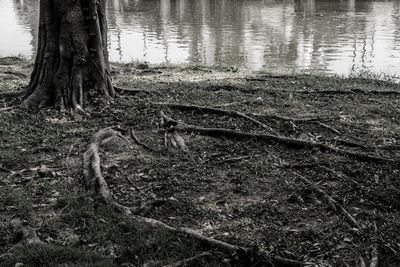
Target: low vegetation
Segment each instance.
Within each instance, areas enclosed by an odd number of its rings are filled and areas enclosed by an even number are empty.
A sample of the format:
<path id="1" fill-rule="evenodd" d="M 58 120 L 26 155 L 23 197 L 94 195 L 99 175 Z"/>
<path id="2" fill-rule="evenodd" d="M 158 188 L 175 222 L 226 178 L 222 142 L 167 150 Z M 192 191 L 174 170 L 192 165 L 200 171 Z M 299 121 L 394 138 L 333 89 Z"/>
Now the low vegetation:
<path id="1" fill-rule="evenodd" d="M 85 109 L 91 117 L 63 113 L 55 114 L 53 110 L 27 111 L 18 107 L 22 100 L 12 94 L 27 84 L 33 63 L 19 58 L 2 58 L 0 62 L 0 241 L 0 266 L 170 266 L 270 266 L 270 262 L 280 258 L 289 261 L 325 266 L 374 266 L 376 259 L 380 266 L 400 266 L 400 143 L 400 91 L 397 83 L 359 77 L 347 78 L 300 75 L 273 75 L 260 72 L 246 72 L 231 68 L 214 68 L 195 66 L 149 66 L 145 64 L 114 64 L 111 73 L 120 95 L 108 103 L 94 95 Z M 120 133 L 98 148 L 101 164 L 101 174 L 115 202 L 124 207 L 138 207 L 140 215 L 177 229 L 190 229 L 205 237 L 246 249 L 231 253 L 187 233 L 141 223 L 101 198 L 97 191 L 85 189 L 83 158 L 91 137 L 101 129 L 111 129 Z M 144 203 L 158 203 L 148 207 Z"/>

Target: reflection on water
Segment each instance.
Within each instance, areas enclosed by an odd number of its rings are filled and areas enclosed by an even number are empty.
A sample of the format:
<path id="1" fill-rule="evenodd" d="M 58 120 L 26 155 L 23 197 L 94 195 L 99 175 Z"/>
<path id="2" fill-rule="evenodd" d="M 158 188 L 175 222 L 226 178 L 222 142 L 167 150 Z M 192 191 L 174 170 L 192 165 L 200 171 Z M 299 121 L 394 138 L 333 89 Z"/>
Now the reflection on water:
<path id="1" fill-rule="evenodd" d="M 400 75 L 400 49 L 400 1 L 394 0 L 379 1 L 367 0 L 135 0 L 108 0 L 109 44 L 111 61 L 147 61 L 151 63 L 190 63 L 234 65 L 238 67 L 256 69 L 265 68 L 270 70 L 287 71 L 299 70 L 308 71 L 320 71 L 328 73 L 348 74 L 352 71 L 372 71 L 378 73 L 382 72 Z M 0 0 L 0 36 L 8 36 L 0 42 L 0 55 L 19 54 L 31 56 L 35 50 L 38 12 L 38 0 Z"/>

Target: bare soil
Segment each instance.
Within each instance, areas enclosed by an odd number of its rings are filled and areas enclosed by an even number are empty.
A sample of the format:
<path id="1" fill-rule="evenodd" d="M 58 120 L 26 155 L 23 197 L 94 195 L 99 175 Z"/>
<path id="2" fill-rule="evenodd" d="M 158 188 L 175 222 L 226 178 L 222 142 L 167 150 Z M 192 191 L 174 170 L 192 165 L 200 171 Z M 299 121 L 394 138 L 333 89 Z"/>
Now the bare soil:
<path id="1" fill-rule="evenodd" d="M 0 169 L 0 266 L 13 266 L 18 262 L 30 266 L 163 266 L 209 251 L 213 256 L 199 257 L 187 266 L 229 266 L 227 259 L 239 266 L 252 266 L 249 262 L 211 250 L 198 242 L 179 235 L 147 228 L 137 224 L 96 202 L 84 188 L 82 181 L 82 155 L 92 134 L 106 127 L 121 129 L 129 137 L 128 131 L 134 130 L 138 138 L 156 151 L 118 139 L 103 147 L 100 152 L 102 171 L 116 200 L 127 206 L 139 206 L 144 202 L 157 198 L 167 199 L 166 203 L 150 211 L 147 216 L 177 227 L 188 227 L 206 236 L 244 247 L 253 247 L 260 253 L 313 263 L 320 266 L 359 266 L 361 256 L 368 265 L 373 249 L 377 248 L 380 266 L 400 266 L 400 89 L 398 84 L 365 78 L 344 78 L 303 75 L 272 75 L 267 73 L 239 71 L 229 68 L 213 68 L 194 66 L 152 66 L 133 64 L 114 64 L 112 73 L 115 84 L 121 87 L 151 90 L 151 93 L 123 93 L 110 103 L 95 95 L 85 110 L 91 114 L 90 118 L 59 113 L 50 108 L 33 112 L 18 108 L 20 98 L 3 93 L 16 91 L 27 84 L 33 64 L 18 58 L 2 58 L 0 62 Z M 212 128 L 225 128 L 258 134 L 269 134 L 327 144 L 335 148 L 372 155 L 393 161 L 367 161 L 320 149 L 293 148 L 274 142 L 264 142 L 253 139 L 239 140 L 201 136 L 193 133 L 181 133 L 189 149 L 188 153 L 164 146 L 164 132 L 160 125 L 160 111 L 188 124 Z M 237 111 L 255 118 L 271 128 L 267 129 L 242 118 L 199 111 L 186 111 L 155 105 L 154 102 L 192 104 Z M 23 237 L 10 223 L 13 218 L 21 218 L 24 224 L 34 228 L 43 244 L 23 244 L 7 254 Z M 299 175 L 309 179 L 346 209 L 363 228 L 355 228 L 339 210 L 332 210 L 323 197 L 301 179 Z"/>

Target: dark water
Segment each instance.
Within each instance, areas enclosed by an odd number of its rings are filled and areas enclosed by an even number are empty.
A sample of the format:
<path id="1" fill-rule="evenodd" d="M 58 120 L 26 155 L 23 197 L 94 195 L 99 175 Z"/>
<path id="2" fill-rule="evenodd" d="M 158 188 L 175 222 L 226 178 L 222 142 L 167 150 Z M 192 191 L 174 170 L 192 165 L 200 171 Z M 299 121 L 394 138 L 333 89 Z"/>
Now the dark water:
<path id="1" fill-rule="evenodd" d="M 348 74 L 352 72 L 369 71 L 376 73 L 400 74 L 400 1 L 311 0 L 148 0 L 109 0 L 107 13 L 109 25 L 109 42 L 111 61 L 147 61 L 151 63 L 183 63 L 220 64 L 245 68 L 289 72 L 298 71 Z M 38 0 L 0 0 L 0 56 L 21 54 L 31 56 L 35 48 L 38 11 Z"/>

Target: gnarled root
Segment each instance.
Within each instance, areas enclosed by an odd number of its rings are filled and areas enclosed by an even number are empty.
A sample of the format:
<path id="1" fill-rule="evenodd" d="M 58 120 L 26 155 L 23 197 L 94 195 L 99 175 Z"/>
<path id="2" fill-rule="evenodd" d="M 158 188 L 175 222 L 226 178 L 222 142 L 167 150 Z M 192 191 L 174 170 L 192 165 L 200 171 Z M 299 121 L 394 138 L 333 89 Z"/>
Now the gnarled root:
<path id="1" fill-rule="evenodd" d="M 135 209 L 119 204 L 113 197 L 106 181 L 101 174 L 100 163 L 100 159 L 98 151 L 101 144 L 105 144 L 114 138 L 121 136 L 121 133 L 113 129 L 108 128 L 108 129 L 101 130 L 93 135 L 90 141 L 89 147 L 83 156 L 83 173 L 86 189 L 92 191 L 97 199 L 101 201 L 105 204 L 109 205 L 119 212 L 135 221 L 136 223 L 145 225 L 153 228 L 157 228 L 176 233 L 183 234 L 201 242 L 206 245 L 217 249 L 222 252 L 230 254 L 246 250 L 242 247 L 204 236 L 190 229 L 170 226 L 160 221 L 139 215 L 138 214 L 139 209 Z M 267 264 L 281 266 L 290 266 L 294 267 L 301 266 L 307 266 L 307 264 L 297 261 L 276 257 L 269 257 L 266 261 Z"/>
<path id="2" fill-rule="evenodd" d="M 25 224 L 20 218 L 15 218 L 11 220 L 11 224 L 15 231 L 21 233 L 22 237 L 20 241 L 15 245 L 9 249 L 6 253 L 0 255 L 0 258 L 8 257 L 13 255 L 13 251 L 18 248 L 25 245 L 38 244 L 43 244 L 43 243 L 37 235 L 36 230 L 36 229 L 30 226 Z"/>
<path id="3" fill-rule="evenodd" d="M 299 174 L 295 172 L 294 173 L 295 175 L 304 182 L 309 185 L 319 194 L 324 198 L 329 206 L 332 210 L 341 212 L 348 220 L 351 226 L 361 230 L 363 229 L 363 226 L 359 224 L 353 216 L 341 205 L 335 200 L 327 193 L 310 180 Z"/>

